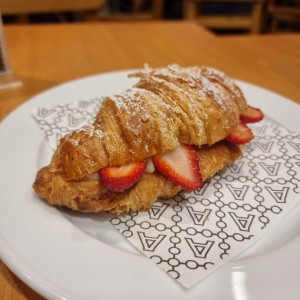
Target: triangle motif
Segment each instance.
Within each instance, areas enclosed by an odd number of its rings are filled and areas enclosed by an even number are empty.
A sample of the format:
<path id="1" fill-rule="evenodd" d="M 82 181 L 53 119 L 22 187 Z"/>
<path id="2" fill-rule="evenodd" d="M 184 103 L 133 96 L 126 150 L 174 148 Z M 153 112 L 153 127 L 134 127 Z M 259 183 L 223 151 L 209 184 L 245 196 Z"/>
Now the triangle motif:
<path id="1" fill-rule="evenodd" d="M 77 118 L 70 114 L 68 116 L 68 120 L 69 126 L 73 127 L 77 127 L 78 125 L 84 121 L 85 121 L 85 118 Z"/>
<path id="2" fill-rule="evenodd" d="M 297 152 L 300 152 L 300 143 L 288 142 L 288 144 L 294 148 Z"/>
<path id="3" fill-rule="evenodd" d="M 161 243 L 166 236 L 167 235 L 160 234 L 156 237 L 146 236 L 144 232 L 139 232 L 138 230 L 137 234 L 138 232 L 139 239 L 142 245 L 143 250 L 145 251 L 154 252 L 155 250 Z"/>
<path id="4" fill-rule="evenodd" d="M 147 245 L 148 248 L 151 248 L 155 242 L 155 239 L 154 239 L 149 238 L 145 239 L 145 241 Z"/>
<path id="5" fill-rule="evenodd" d="M 153 204 L 151 208 L 148 211 L 148 212 L 150 219 L 152 219 L 159 220 L 162 215 L 165 211 L 169 205 L 170 204 L 162 203 L 161 205 L 157 204 Z"/>
<path id="6" fill-rule="evenodd" d="M 265 187 L 266 189 L 269 193 L 275 200 L 278 203 L 286 203 L 286 200 L 289 189 L 289 187 L 284 187 L 280 190 L 275 190 L 268 186 L 269 187 Z"/>
<path id="7" fill-rule="evenodd" d="M 208 240 L 204 243 L 195 242 L 192 238 L 185 238 L 186 241 L 190 248 L 193 252 L 195 257 L 200 258 L 206 258 L 214 243 L 214 241 L 210 241 Z"/>
<path id="8" fill-rule="evenodd" d="M 80 108 L 84 108 L 84 109 L 94 104 L 95 103 L 92 99 L 91 101 L 90 101 L 83 100 L 79 101 L 79 106 Z"/>
<path id="9" fill-rule="evenodd" d="M 239 222 L 243 228 L 244 227 L 247 225 L 247 220 L 239 219 Z"/>
<path id="10" fill-rule="evenodd" d="M 254 142 L 255 145 L 264 153 L 270 153 L 272 149 L 272 147 L 274 143 L 273 141 L 268 141 L 270 142 L 261 143 L 263 142 Z"/>
<path id="11" fill-rule="evenodd" d="M 261 135 L 259 134 L 263 135 L 265 132 L 267 128 L 267 125 L 259 125 L 257 124 L 251 127 L 251 128 L 257 135 Z"/>
<path id="12" fill-rule="evenodd" d="M 52 114 L 53 113 L 57 111 L 54 109 L 39 108 L 38 111 L 38 116 L 42 118 L 45 118 Z"/>
<path id="13" fill-rule="evenodd" d="M 229 165 L 227 166 L 231 173 L 235 173 L 236 174 L 240 173 L 240 171 L 242 167 L 244 164 L 244 162 L 243 161 L 239 161 L 231 165 Z"/>
<path id="14" fill-rule="evenodd" d="M 203 251 L 204 253 L 205 247 L 201 245 L 202 246 L 197 246 L 196 244 L 195 248 L 196 246 L 197 252 L 200 254 L 198 255 L 202 255 Z"/>
<path id="15" fill-rule="evenodd" d="M 226 184 L 227 187 L 230 192 L 236 201 L 237 200 L 244 200 L 244 199 L 249 187 L 248 185 L 244 185 L 240 188 L 238 187 L 234 187 L 230 184 Z"/>
<path id="16" fill-rule="evenodd" d="M 198 225 L 203 226 L 208 219 L 209 216 L 212 210 L 210 209 L 206 209 L 203 211 L 196 211 L 190 206 L 186 206 L 187 209 L 195 225 Z"/>
<path id="17" fill-rule="evenodd" d="M 240 231 L 245 231 L 249 232 L 255 216 L 251 214 L 250 214 L 246 217 L 238 216 L 233 212 L 229 212 L 230 215 L 233 220 L 238 227 Z"/>
<path id="18" fill-rule="evenodd" d="M 280 165 L 280 162 L 275 162 L 273 165 L 264 163 L 265 162 L 259 162 L 260 166 L 266 171 L 269 176 L 277 176 Z"/>
<path id="19" fill-rule="evenodd" d="M 210 183 L 211 182 L 205 181 L 207 182 L 204 182 L 203 186 L 197 190 L 196 190 L 193 192 L 197 195 L 202 195 L 200 196 L 204 195 L 205 192 Z"/>

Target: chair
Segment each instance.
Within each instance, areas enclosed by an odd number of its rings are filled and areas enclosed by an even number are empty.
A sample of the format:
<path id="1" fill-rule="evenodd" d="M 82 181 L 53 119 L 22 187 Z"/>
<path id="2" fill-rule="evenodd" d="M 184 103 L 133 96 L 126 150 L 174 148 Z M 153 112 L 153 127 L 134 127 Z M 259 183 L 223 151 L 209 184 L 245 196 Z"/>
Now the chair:
<path id="1" fill-rule="evenodd" d="M 146 20 L 161 19 L 163 16 L 164 0 L 154 0 L 150 1 L 140 0 L 132 0 L 131 5 L 126 5 L 126 1 L 118 0 L 111 0 L 107 2 L 107 9 L 103 10 L 102 14 L 98 15 L 101 20 L 114 21 L 139 21 Z M 127 8 L 125 10 L 121 9 L 125 7 Z M 146 6 L 146 9 L 143 7 Z"/>
<path id="2" fill-rule="evenodd" d="M 93 13 L 96 15 L 97 11 L 107 2 L 104 0 L 0 0 L 0 11 L 3 16 L 12 15 L 17 16 L 19 21 L 27 21 L 27 16 L 30 14 L 52 13 L 73 12 L 80 12 L 88 14 Z"/>
<path id="3" fill-rule="evenodd" d="M 300 0 L 284 0 L 278 1 L 274 0 L 270 0 L 267 7 L 267 12 L 270 17 L 271 22 L 270 26 L 270 30 L 271 32 L 275 32 L 280 30 L 280 26 L 284 25 L 288 27 L 287 29 L 292 29 L 290 28 L 294 25 L 298 25 L 298 29 L 299 29 L 300 21 Z"/>
<path id="4" fill-rule="evenodd" d="M 184 0 L 184 15 L 185 19 L 194 20 L 199 24 L 210 29 L 244 29 L 248 30 L 251 34 L 259 33 L 261 30 L 262 21 L 264 5 L 266 0 L 200 0 Z M 210 3 L 229 4 L 250 4 L 250 9 L 248 13 L 239 14 L 239 13 L 234 14 L 228 13 L 226 14 L 219 12 L 217 14 L 211 13 L 203 13 L 201 7 L 203 8 L 205 4 L 212 4 Z"/>

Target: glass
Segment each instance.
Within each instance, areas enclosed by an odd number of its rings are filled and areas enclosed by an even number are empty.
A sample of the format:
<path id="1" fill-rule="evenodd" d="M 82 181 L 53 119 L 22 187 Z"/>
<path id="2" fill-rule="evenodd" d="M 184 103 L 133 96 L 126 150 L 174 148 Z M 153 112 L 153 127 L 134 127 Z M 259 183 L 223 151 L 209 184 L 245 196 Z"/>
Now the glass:
<path id="1" fill-rule="evenodd" d="M 7 50 L 4 36 L 2 18 L 0 13 L 0 90 L 3 89 L 9 88 L 16 87 L 20 86 L 22 83 L 12 72 L 9 62 Z"/>

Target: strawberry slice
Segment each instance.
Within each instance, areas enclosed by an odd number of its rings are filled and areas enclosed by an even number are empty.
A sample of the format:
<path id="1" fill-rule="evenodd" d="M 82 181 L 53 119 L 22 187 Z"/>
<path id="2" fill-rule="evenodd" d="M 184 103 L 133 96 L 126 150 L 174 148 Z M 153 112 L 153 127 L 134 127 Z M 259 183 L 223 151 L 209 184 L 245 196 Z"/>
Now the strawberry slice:
<path id="1" fill-rule="evenodd" d="M 245 144 L 252 140 L 254 136 L 251 130 L 245 123 L 241 122 L 239 124 L 234 131 L 225 138 L 228 141 L 235 144 L 240 145 Z"/>
<path id="2" fill-rule="evenodd" d="M 154 165 L 158 171 L 170 180 L 181 186 L 186 189 L 191 190 L 195 190 L 202 186 L 203 182 L 200 172 L 199 166 L 199 162 L 197 154 L 193 147 L 189 145 L 185 144 L 181 144 L 176 148 L 170 151 L 160 154 L 156 155 L 152 158 Z"/>
<path id="3" fill-rule="evenodd" d="M 242 114 L 240 116 L 240 120 L 245 123 L 252 123 L 257 122 L 263 119 L 264 118 L 264 114 L 263 113 L 259 108 L 255 108 L 248 105 L 246 111 Z"/>
<path id="4" fill-rule="evenodd" d="M 116 167 L 107 167 L 100 170 L 99 171 L 100 180 L 102 181 L 104 185 L 108 187 L 111 191 L 116 192 L 122 192 L 127 189 L 133 186 L 142 176 L 145 170 L 147 165 L 147 161 L 140 161 L 142 162 L 132 163 Z"/>

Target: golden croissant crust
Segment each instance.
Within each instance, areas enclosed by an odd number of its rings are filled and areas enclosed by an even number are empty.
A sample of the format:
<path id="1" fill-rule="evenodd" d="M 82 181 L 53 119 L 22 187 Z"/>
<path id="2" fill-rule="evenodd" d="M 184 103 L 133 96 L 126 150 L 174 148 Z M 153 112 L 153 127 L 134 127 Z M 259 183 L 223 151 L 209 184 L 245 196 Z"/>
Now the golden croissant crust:
<path id="1" fill-rule="evenodd" d="M 40 197 L 46 199 L 50 204 L 66 206 L 74 210 L 87 211 L 108 211 L 116 213 L 148 209 L 158 197 L 167 197 L 175 195 L 181 188 L 168 180 L 157 172 L 151 173 L 145 173 L 139 182 L 127 191 L 120 193 L 111 192 L 98 180 L 89 180 L 88 176 L 107 166 L 117 166 L 146 159 L 154 155 L 174 149 L 180 144 L 184 143 L 198 146 L 197 150 L 202 178 L 206 179 L 212 176 L 226 165 L 235 161 L 241 154 L 238 147 L 222 141 L 239 124 L 239 116 L 245 110 L 247 105 L 242 93 L 233 81 L 220 72 L 210 68 L 202 67 L 183 68 L 175 65 L 160 69 L 146 69 L 132 75 L 140 78 L 135 86 L 113 96 L 105 98 L 92 126 L 86 126 L 69 134 L 62 139 L 49 165 L 38 172 L 36 180 L 33 186 Z"/>

